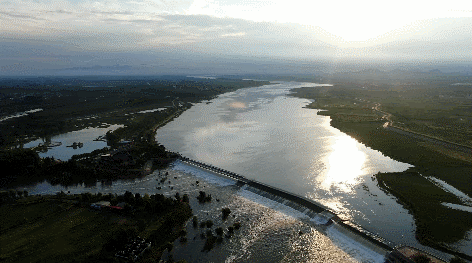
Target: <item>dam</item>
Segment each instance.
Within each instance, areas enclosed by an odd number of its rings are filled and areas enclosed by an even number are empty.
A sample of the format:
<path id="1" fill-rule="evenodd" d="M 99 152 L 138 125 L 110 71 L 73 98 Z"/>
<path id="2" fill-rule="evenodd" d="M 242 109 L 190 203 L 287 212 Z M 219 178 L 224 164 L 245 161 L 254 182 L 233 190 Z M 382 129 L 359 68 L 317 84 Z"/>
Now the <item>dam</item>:
<path id="1" fill-rule="evenodd" d="M 385 262 L 414 262 L 405 255 L 404 251 L 411 251 L 414 247 L 409 250 L 402 246 L 398 246 L 363 228 L 347 220 L 343 220 L 327 207 L 317 202 L 266 184 L 249 179 L 242 175 L 208 164 L 179 155 L 179 159 L 184 163 L 202 169 L 218 176 L 226 177 L 236 181 L 238 186 L 243 190 L 247 191 L 281 204 L 299 212 L 305 215 L 312 224 L 331 229 L 340 233 L 349 239 L 379 254 L 384 255 Z M 428 254 L 435 262 L 446 262 L 432 255 Z M 421 250 L 415 250 L 422 253 Z"/>

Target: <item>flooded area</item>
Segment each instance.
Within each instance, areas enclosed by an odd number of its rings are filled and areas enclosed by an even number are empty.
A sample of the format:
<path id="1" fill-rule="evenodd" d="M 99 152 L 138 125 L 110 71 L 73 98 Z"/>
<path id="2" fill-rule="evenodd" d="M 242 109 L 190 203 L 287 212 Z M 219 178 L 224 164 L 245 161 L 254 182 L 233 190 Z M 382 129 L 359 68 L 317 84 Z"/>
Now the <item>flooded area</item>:
<path id="1" fill-rule="evenodd" d="M 40 152 L 39 156 L 43 158 L 48 157 L 53 157 L 60 160 L 65 161 L 69 159 L 74 155 L 92 152 L 93 150 L 100 149 L 108 146 L 105 140 L 95 140 L 98 138 L 105 135 L 107 131 L 112 131 L 124 126 L 122 125 L 107 125 L 105 124 L 100 127 L 90 127 L 77 131 L 70 132 L 47 138 L 40 139 L 24 144 L 22 148 L 28 148 L 35 147 L 41 144 L 52 145 L 52 147 L 48 147 L 45 151 Z M 75 147 L 72 146 L 76 143 Z M 83 143 L 80 145 L 77 143 Z"/>
<path id="2" fill-rule="evenodd" d="M 212 220 L 214 224 L 213 229 L 221 227 L 225 230 L 235 222 L 241 222 L 241 228 L 234 231 L 233 237 L 225 237 L 221 243 L 217 243 L 214 249 L 208 252 L 201 251 L 206 241 L 200 237 L 209 229 L 198 227 L 194 228 L 191 221 L 187 223 L 188 242 L 182 243 L 177 240 L 174 244 L 173 256 L 175 260 L 185 259 L 189 262 L 333 262 L 383 262 L 384 255 L 346 236 L 333 225 L 328 227 L 310 221 L 308 217 L 300 212 L 284 205 L 248 191 L 243 187 L 236 186 L 235 182 L 229 179 L 222 178 L 207 171 L 182 163 L 176 163 L 173 169 L 178 175 L 179 186 L 174 185 L 174 190 L 189 194 L 192 208 L 199 221 Z M 199 190 L 212 195 L 212 203 L 200 204 L 196 199 Z M 221 209 L 226 207 L 232 210 L 228 220 L 222 220 Z M 193 178 L 199 179 L 199 187 L 195 186 Z M 194 188 L 190 192 L 181 189 Z"/>
<path id="3" fill-rule="evenodd" d="M 324 220 L 312 221 L 305 214 L 284 205 L 263 197 L 236 185 L 236 181 L 216 175 L 211 172 L 184 163 L 180 161 L 175 161 L 170 168 L 161 171 L 157 171 L 145 177 L 131 180 L 120 180 L 112 182 L 97 182 L 91 185 L 84 184 L 68 188 L 60 186 L 51 187 L 39 184 L 33 187 L 27 188 L 30 194 L 53 194 L 59 191 L 69 192 L 73 194 L 84 192 L 101 193 L 112 193 L 123 194 L 127 191 L 143 194 L 161 193 L 168 197 L 173 196 L 177 193 L 189 195 L 192 209 L 199 222 L 210 220 L 214 223 L 211 230 L 215 236 L 215 228 L 222 227 L 227 234 L 227 228 L 237 222 L 241 223 L 241 228 L 230 237 L 224 237 L 222 243 L 217 243 L 211 251 L 202 251 L 205 241 L 200 234 L 206 234 L 208 228 L 194 228 L 191 220 L 186 224 L 188 242 L 175 241 L 172 253 L 174 260 L 184 259 L 190 262 L 339 262 L 384 262 L 384 252 L 353 237 L 348 235 L 339 227 L 334 224 L 330 226 L 324 226 Z M 200 190 L 212 195 L 212 202 L 200 204 L 197 199 Z M 232 211 L 227 220 L 222 219 L 221 209 L 227 207 Z M 165 182 L 160 184 L 161 177 L 167 172 L 169 173 Z M 162 258 L 167 258 L 169 254 L 165 253 Z"/>

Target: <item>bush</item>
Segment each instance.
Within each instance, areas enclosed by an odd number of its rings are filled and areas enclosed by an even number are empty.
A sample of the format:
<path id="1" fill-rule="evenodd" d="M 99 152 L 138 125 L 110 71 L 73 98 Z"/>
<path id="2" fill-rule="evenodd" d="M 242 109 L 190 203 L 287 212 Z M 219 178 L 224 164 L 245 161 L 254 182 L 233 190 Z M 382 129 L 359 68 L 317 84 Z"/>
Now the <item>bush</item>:
<path id="1" fill-rule="evenodd" d="M 222 236 L 223 234 L 223 229 L 220 227 L 219 227 L 215 229 L 215 231 L 218 236 Z"/>
<path id="2" fill-rule="evenodd" d="M 203 191 L 199 191 L 199 196 L 197 196 L 197 198 L 200 203 L 211 202 L 212 196 L 211 198 L 211 194 L 209 195 L 205 195 L 207 194 Z"/>
<path id="3" fill-rule="evenodd" d="M 208 238 L 207 238 L 204 246 L 203 251 L 209 251 L 213 248 L 215 243 L 216 243 L 217 239 L 215 236 L 211 235 L 212 236 L 208 236 Z"/>
<path id="4" fill-rule="evenodd" d="M 182 202 L 189 203 L 189 198 L 188 194 L 184 194 L 182 198 Z"/>
<path id="5" fill-rule="evenodd" d="M 222 210 L 222 214 L 223 220 L 226 220 L 231 212 L 232 211 L 228 208 L 223 208 Z"/>
<path id="6" fill-rule="evenodd" d="M 240 222 L 239 222 L 235 222 L 233 225 L 234 229 L 238 230 L 239 228 L 240 230 L 241 224 Z"/>
<path id="7" fill-rule="evenodd" d="M 211 228 L 213 226 L 213 222 L 211 220 L 207 220 L 206 223 L 207 228 Z"/>

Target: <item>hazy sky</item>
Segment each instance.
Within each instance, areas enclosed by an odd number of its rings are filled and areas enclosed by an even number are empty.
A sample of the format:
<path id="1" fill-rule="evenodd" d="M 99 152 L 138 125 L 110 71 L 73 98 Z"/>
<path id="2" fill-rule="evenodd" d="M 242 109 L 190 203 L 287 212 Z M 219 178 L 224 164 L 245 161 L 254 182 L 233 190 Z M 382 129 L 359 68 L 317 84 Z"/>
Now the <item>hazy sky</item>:
<path id="1" fill-rule="evenodd" d="M 385 1 L 362 0 L 354 1 L 298 1 L 256 0 L 240 1 L 226 0 L 220 1 L 194 0 L 161 1 L 155 0 L 101 0 L 91 1 L 68 0 L 1 0 L 0 5 L 0 74 L 5 75 L 21 72 L 50 72 L 54 70 L 80 70 L 95 67 L 96 70 L 113 67 L 126 71 L 131 67 L 137 70 L 146 70 L 151 73 L 164 67 L 182 70 L 207 66 L 211 68 L 223 62 L 237 70 L 236 62 L 245 64 L 258 59 L 277 61 L 367 59 L 443 61 L 447 60 L 467 62 L 472 61 L 472 1 L 413 1 L 409 0 Z"/>

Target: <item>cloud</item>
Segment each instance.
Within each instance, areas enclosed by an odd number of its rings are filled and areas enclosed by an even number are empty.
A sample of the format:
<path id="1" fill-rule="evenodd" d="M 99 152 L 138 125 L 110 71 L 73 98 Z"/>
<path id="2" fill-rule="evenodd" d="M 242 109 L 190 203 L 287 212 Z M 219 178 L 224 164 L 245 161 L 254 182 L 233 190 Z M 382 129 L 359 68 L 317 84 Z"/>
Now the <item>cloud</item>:
<path id="1" fill-rule="evenodd" d="M 180 68 L 196 68 L 185 64 L 192 63 L 208 69 L 215 67 L 212 63 L 223 63 L 227 69 L 238 70 L 231 63 L 246 65 L 261 58 L 267 67 L 267 61 L 309 61 L 350 59 L 433 60 L 471 60 L 472 32 L 472 18 L 450 18 L 421 20 L 408 24 L 367 41 L 347 41 L 315 25 L 299 24 L 292 13 L 298 2 L 292 2 L 294 6 L 282 5 L 286 10 L 277 13 L 273 3 L 266 1 L 245 1 L 243 7 L 231 1 L 185 1 L 115 0 L 56 1 L 12 0 L 8 2 L 0 2 L 0 65 L 3 71 L 13 71 L 21 67 L 25 70 L 53 69 L 82 70 L 99 65 L 101 70 L 111 70 L 113 65 L 130 65 L 141 70 L 142 61 L 148 63 L 150 72 L 157 68 L 169 67 Z M 328 6 L 313 9 L 309 6 L 298 8 L 300 16 L 323 17 L 330 11 Z M 343 23 L 350 28 L 349 21 L 332 12 L 330 21 Z M 292 21 L 274 21 L 273 17 L 292 17 Z M 254 14 L 262 11 L 260 18 Z M 240 18 L 253 15 L 252 19 Z M 370 23 L 381 24 L 381 20 Z"/>

